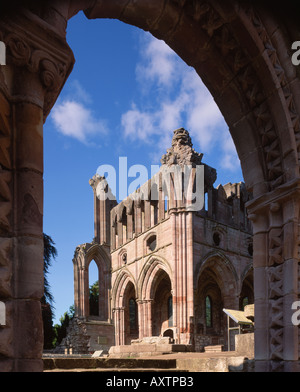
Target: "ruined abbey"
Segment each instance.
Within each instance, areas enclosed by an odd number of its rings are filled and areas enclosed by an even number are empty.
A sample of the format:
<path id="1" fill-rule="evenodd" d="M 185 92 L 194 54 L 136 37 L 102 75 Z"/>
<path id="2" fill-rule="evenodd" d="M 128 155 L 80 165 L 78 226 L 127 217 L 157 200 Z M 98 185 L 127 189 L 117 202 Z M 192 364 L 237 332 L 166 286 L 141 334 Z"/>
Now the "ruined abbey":
<path id="1" fill-rule="evenodd" d="M 94 207 L 95 237 L 91 243 L 85 243 L 77 247 L 74 256 L 75 317 L 69 327 L 68 340 L 75 353 L 89 353 L 99 349 L 117 352 L 119 346 L 130 345 L 132 341 L 155 337 L 168 337 L 176 344 L 194 351 L 203 351 L 206 346 L 221 345 L 228 348 L 226 316 L 223 312 L 224 308 L 240 310 L 247 304 L 253 304 L 252 228 L 244 207 L 250 197 L 243 183 L 214 186 L 217 177 L 216 170 L 202 163 L 203 154 L 195 152 L 188 132 L 182 128 L 175 131 L 171 147 L 161 159 L 162 167 L 204 165 L 204 181 L 205 203 L 201 210 L 191 209 L 188 200 L 176 197 L 173 188 L 167 196 L 162 182 L 148 184 L 149 197 L 143 197 L 141 189 L 118 204 L 104 177 L 96 175 L 89 181 L 94 193 Z M 92 260 L 96 262 L 99 273 L 99 307 L 96 314 L 91 314 L 89 306 L 89 272 L 89 265 Z"/>

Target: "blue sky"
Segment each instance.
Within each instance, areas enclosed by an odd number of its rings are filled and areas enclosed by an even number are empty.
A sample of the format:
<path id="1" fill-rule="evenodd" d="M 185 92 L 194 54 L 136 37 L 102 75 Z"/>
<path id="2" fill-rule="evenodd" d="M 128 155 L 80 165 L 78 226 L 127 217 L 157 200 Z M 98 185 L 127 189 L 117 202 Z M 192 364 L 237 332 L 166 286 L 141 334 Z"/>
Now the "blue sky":
<path id="1" fill-rule="evenodd" d="M 119 157 L 127 157 L 128 170 L 134 164 L 144 165 L 150 173 L 151 165 L 159 165 L 161 155 L 170 147 L 173 131 L 182 126 L 190 132 L 195 150 L 204 153 L 203 161 L 217 169 L 218 177 L 215 185 L 243 181 L 238 158 L 226 124 L 211 96 L 193 69 L 189 67 L 163 42 L 135 27 L 113 20 L 87 20 L 82 12 L 70 19 L 67 31 L 67 40 L 74 53 L 76 61 L 74 69 L 44 126 L 44 232 L 52 237 L 59 253 L 50 270 L 49 280 L 55 301 L 55 324 L 74 302 L 73 269 L 72 258 L 77 245 L 92 241 L 94 235 L 93 218 L 93 193 L 88 181 L 102 164 L 112 165 L 118 173 Z M 96 281 L 95 265 L 91 269 L 91 281 Z M 135 179 L 129 177 L 128 185 Z"/>

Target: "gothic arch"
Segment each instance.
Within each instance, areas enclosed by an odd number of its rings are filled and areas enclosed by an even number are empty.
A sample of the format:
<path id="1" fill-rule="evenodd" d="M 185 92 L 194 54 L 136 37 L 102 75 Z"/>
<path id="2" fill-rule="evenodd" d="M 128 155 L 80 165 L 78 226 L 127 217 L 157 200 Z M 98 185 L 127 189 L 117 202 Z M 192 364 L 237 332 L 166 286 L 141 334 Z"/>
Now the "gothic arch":
<path id="1" fill-rule="evenodd" d="M 94 260 L 99 268 L 103 268 L 104 271 L 107 272 L 110 270 L 111 264 L 110 258 L 109 256 L 102 246 L 97 244 L 93 244 L 92 246 L 87 249 L 85 260 L 87 269 L 92 260 Z"/>
<path id="2" fill-rule="evenodd" d="M 138 324 L 136 319 L 135 328 L 132 331 L 130 320 L 130 301 L 133 300 L 136 306 L 135 309 L 135 317 L 138 318 L 137 306 L 136 301 L 137 297 L 135 280 L 131 274 L 127 269 L 123 269 L 118 275 L 115 282 L 113 286 L 112 295 L 112 308 L 114 316 L 115 334 L 115 341 L 117 345 L 131 344 L 130 343 L 131 340 L 138 337 Z"/>
<path id="3" fill-rule="evenodd" d="M 73 258 L 74 276 L 74 287 L 75 309 L 75 316 L 87 318 L 90 316 L 89 301 L 89 266 L 92 260 L 94 260 L 98 268 L 99 286 L 99 318 L 104 321 L 109 320 L 110 316 L 109 302 L 110 280 L 110 259 L 105 249 L 100 244 L 91 244 L 87 243 L 77 247 Z"/>
<path id="4" fill-rule="evenodd" d="M 241 284 L 239 296 L 239 308 L 242 309 L 244 304 L 243 303 L 244 299 L 247 298 L 247 303 L 245 304 L 253 304 L 254 302 L 254 278 L 253 265 L 251 264 L 245 268 L 241 275 Z"/>
<path id="5" fill-rule="evenodd" d="M 239 281 L 234 267 L 228 258 L 223 255 L 220 251 L 209 252 L 203 260 L 195 272 L 195 286 L 194 301 L 195 323 L 196 327 L 195 332 L 195 336 L 206 336 L 206 339 L 212 339 L 218 341 L 226 341 L 226 326 L 223 308 L 237 309 L 238 304 L 237 299 L 239 292 Z M 209 319 L 207 315 L 207 299 L 209 303 Z"/>
<path id="6" fill-rule="evenodd" d="M 218 282 L 224 295 L 229 287 L 225 284 L 229 282 L 234 285 L 234 292 L 237 292 L 238 288 L 238 276 L 236 270 L 231 262 L 222 252 L 218 251 L 214 251 L 207 254 L 203 259 L 197 266 L 195 273 L 194 287 L 198 287 L 199 279 L 201 275 L 206 269 L 210 269 L 215 272 Z"/>
<path id="7" fill-rule="evenodd" d="M 160 270 L 164 271 L 169 276 L 171 283 L 171 287 L 173 287 L 173 276 L 172 271 L 168 262 L 161 257 L 155 256 L 150 256 L 146 263 L 144 265 L 140 273 L 138 280 L 138 298 L 142 300 L 147 299 L 147 300 L 152 299 L 153 289 L 153 283 L 157 275 Z"/>
<path id="8" fill-rule="evenodd" d="M 119 273 L 114 283 L 112 291 L 112 307 L 115 308 L 119 308 L 124 306 L 124 305 L 123 301 L 124 293 L 128 284 L 131 283 L 134 287 L 136 294 L 137 292 L 135 280 L 135 279 L 127 268 L 125 268 Z"/>

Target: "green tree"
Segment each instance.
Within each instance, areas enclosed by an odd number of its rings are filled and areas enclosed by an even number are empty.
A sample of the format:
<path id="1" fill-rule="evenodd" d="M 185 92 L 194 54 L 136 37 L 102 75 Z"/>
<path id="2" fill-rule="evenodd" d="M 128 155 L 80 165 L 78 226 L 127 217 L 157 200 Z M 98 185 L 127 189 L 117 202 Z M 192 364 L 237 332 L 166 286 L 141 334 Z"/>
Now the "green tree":
<path id="1" fill-rule="evenodd" d="M 43 235 L 44 245 L 44 295 L 46 302 L 48 302 L 53 307 L 54 299 L 50 289 L 50 285 L 48 280 L 49 268 L 50 268 L 52 264 L 52 260 L 54 260 L 57 256 L 57 249 L 55 248 L 55 244 L 51 237 L 44 233 Z"/>
<path id="2" fill-rule="evenodd" d="M 54 298 L 52 294 L 50 289 L 50 285 L 48 279 L 49 269 L 52 264 L 52 260 L 55 260 L 57 253 L 57 249 L 55 248 L 55 244 L 51 237 L 43 233 L 44 247 L 44 294 L 41 300 L 42 314 L 43 323 L 44 331 L 44 349 L 49 349 L 53 348 L 53 340 L 55 336 L 53 328 L 53 322 Z"/>
<path id="3" fill-rule="evenodd" d="M 60 344 L 62 340 L 62 339 L 66 337 L 67 330 L 67 326 L 68 328 L 70 322 L 74 316 L 74 306 L 72 305 L 69 309 L 69 311 L 65 312 L 63 316 L 60 319 L 60 324 L 55 324 L 53 330 L 54 330 L 54 334 L 53 345 L 54 347 Z"/>
<path id="4" fill-rule="evenodd" d="M 99 283 L 97 280 L 95 283 L 90 286 L 89 293 L 89 299 L 90 311 L 90 315 L 97 316 L 99 315 Z"/>

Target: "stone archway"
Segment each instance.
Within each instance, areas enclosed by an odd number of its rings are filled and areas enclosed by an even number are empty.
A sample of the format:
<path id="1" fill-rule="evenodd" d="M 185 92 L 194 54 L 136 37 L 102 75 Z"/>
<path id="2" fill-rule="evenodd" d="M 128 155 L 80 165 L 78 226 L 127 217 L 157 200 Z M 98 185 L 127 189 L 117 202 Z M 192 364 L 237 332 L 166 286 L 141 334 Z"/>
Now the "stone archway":
<path id="1" fill-rule="evenodd" d="M 252 267 L 247 270 L 246 270 L 242 276 L 242 285 L 239 297 L 239 310 L 243 310 L 245 305 L 252 304 L 254 303 L 254 292 L 253 271 L 253 267 Z"/>
<path id="2" fill-rule="evenodd" d="M 115 345 L 121 345 L 130 344 L 131 340 L 137 338 L 139 333 L 139 323 L 138 306 L 136 301 L 137 297 L 136 290 L 136 286 L 133 278 L 127 270 L 123 270 L 118 275 L 114 283 L 112 291 L 112 307 L 115 330 Z M 132 307 L 134 304 L 134 310 Z"/>
<path id="3" fill-rule="evenodd" d="M 258 370 L 295 370 L 298 365 L 298 328 L 291 323 L 291 304 L 298 299 L 299 256 L 298 251 L 299 195 L 300 103 L 300 77 L 296 67 L 291 63 L 291 43 L 299 38 L 299 29 L 294 20 L 287 20 L 287 14 L 290 9 L 287 1 L 279 19 L 276 12 L 261 5 L 233 0 L 228 3 L 220 0 L 194 1 L 174 0 L 145 2 L 141 0 L 132 1 L 71 0 L 67 1 L 50 1 L 37 4 L 30 2 L 25 10 L 15 8 L 1 13 L 0 24 L 0 38 L 7 46 L 7 66 L 0 69 L 0 133 L 1 137 L 0 160 L 1 203 L 0 208 L 0 299 L 6 305 L 7 327 L 0 329 L 1 368 L 5 370 L 42 370 L 42 328 L 39 298 L 43 295 L 42 243 L 43 185 L 43 124 L 72 68 L 74 61 L 73 55 L 65 40 L 66 21 L 80 10 L 84 10 L 88 18 L 116 18 L 149 31 L 156 37 L 164 40 L 185 62 L 194 67 L 212 94 L 226 120 L 237 149 L 247 187 L 253 192 L 254 198 L 247 206 L 254 229 L 255 316 L 256 320 L 255 343 L 255 357 Z M 36 321 L 33 329 L 31 324 L 32 319 Z"/>
<path id="4" fill-rule="evenodd" d="M 110 321 L 111 313 L 109 305 L 110 304 L 109 295 L 111 286 L 110 275 L 110 262 L 109 255 L 104 247 L 100 245 L 87 243 L 77 247 L 73 258 L 74 274 L 75 317 L 87 319 L 91 316 L 89 301 L 89 287 L 91 282 L 89 282 L 89 266 L 92 260 L 94 260 L 97 266 L 98 270 L 99 294 L 98 307 L 98 317 L 99 321 Z"/>
<path id="5" fill-rule="evenodd" d="M 204 347 L 209 345 L 220 344 L 227 346 L 227 325 L 223 310 L 225 308 L 234 309 L 238 309 L 238 297 L 239 291 L 237 274 L 231 262 L 221 253 L 217 252 L 209 255 L 204 259 L 198 272 L 195 278 L 195 296 L 194 300 L 195 314 L 195 329 L 194 333 L 195 347 L 195 351 L 203 351 Z"/>
<path id="6" fill-rule="evenodd" d="M 173 303 L 171 282 L 169 277 L 165 271 L 161 270 L 156 274 L 156 278 L 151 289 L 153 301 L 152 304 L 152 336 L 162 336 L 166 330 L 173 326 Z"/>

